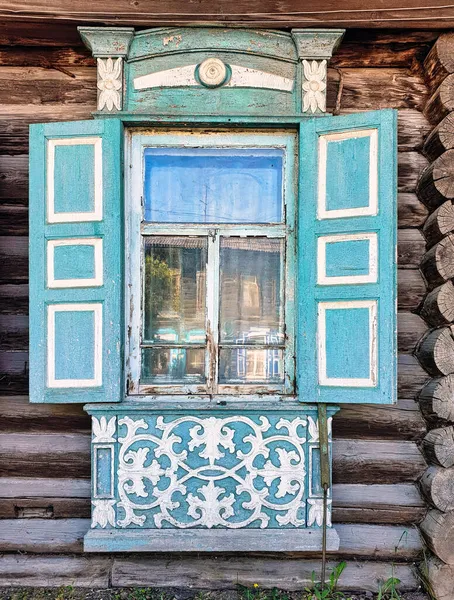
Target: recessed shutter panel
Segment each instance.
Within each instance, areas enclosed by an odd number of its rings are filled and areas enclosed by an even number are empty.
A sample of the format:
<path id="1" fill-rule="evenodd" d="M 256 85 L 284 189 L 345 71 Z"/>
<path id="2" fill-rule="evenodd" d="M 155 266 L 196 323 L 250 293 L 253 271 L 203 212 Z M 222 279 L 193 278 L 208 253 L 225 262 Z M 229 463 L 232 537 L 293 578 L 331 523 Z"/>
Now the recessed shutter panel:
<path id="1" fill-rule="evenodd" d="M 108 119 L 90 121 L 31 125 L 30 133 L 30 402 L 118 402 L 122 396 L 122 272 L 123 250 L 122 165 L 122 125 L 120 120 Z"/>
<path id="2" fill-rule="evenodd" d="M 345 403 L 394 403 L 396 397 L 396 183 L 396 111 L 385 110 L 337 117 L 313 118 L 301 124 L 299 221 L 298 238 L 298 331 L 297 376 L 299 399 L 304 402 Z"/>

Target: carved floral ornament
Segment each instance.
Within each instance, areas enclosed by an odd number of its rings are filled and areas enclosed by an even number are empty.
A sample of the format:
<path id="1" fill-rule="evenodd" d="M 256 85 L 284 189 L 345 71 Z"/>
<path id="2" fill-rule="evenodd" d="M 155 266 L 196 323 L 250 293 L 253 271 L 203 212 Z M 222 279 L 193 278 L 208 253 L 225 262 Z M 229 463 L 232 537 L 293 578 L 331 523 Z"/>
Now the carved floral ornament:
<path id="1" fill-rule="evenodd" d="M 117 421 L 125 434 L 118 437 L 118 466 L 115 478 L 118 500 L 99 498 L 93 500 L 92 527 L 111 527 L 181 528 L 210 528 L 217 527 L 232 529 L 248 527 L 273 528 L 322 526 L 323 503 L 320 496 L 311 492 L 312 464 L 313 451 L 318 448 L 318 423 L 312 417 L 272 420 L 264 416 L 255 419 L 245 416 L 232 416 L 223 418 L 187 416 L 169 419 L 159 416 L 148 419 L 135 419 L 125 416 Z M 115 439 L 115 418 L 93 417 L 93 444 Z"/>
<path id="2" fill-rule="evenodd" d="M 113 59 L 110 57 L 106 59 L 100 58 L 97 59 L 98 78 L 97 87 L 100 92 L 98 96 L 98 110 L 102 110 L 105 108 L 111 112 L 114 108 L 121 111 L 122 105 L 121 91 L 122 87 L 122 58 Z"/>
<path id="3" fill-rule="evenodd" d="M 326 112 L 326 88 L 327 66 L 327 61 L 302 60 L 304 80 L 302 85 L 303 93 L 303 112 L 307 112 L 316 113 L 317 111 Z"/>

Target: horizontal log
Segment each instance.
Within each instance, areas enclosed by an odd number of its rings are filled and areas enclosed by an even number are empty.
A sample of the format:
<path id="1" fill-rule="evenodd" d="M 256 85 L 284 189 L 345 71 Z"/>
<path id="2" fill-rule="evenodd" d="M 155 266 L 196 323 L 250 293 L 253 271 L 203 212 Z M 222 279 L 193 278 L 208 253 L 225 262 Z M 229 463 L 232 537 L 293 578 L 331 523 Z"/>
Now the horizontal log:
<path id="1" fill-rule="evenodd" d="M 104 589 L 109 587 L 109 579 L 112 561 L 112 556 L 60 556 L 54 555 L 50 556 L 5 554 L 0 557 L 0 586 L 5 587 L 64 587 L 71 588 L 75 587 Z M 404 576 L 408 576 L 404 571 Z"/>
<path id="2" fill-rule="evenodd" d="M 0 552 L 14 552 L 53 553 L 68 552 L 81 553 L 83 537 L 90 527 L 90 521 L 86 519 L 3 519 L 2 523 L 2 536 L 0 542 Z M 336 528 L 340 538 L 340 547 L 336 554 L 344 557 L 387 558 L 409 560 L 416 558 L 422 548 L 420 539 L 416 530 L 398 526 L 380 525 L 346 524 L 338 524 Z"/>
<path id="3" fill-rule="evenodd" d="M 302 590 L 312 584 L 312 573 L 320 573 L 320 559 L 288 558 L 203 556 L 203 560 L 193 556 L 153 556 L 99 556 L 13 555 L 0 556 L 0 586 L 5 587 L 82 587 L 102 589 L 110 584 L 114 587 L 132 587 L 145 586 L 164 588 L 169 587 L 216 590 L 237 590 L 239 584 L 249 587 L 258 582 L 262 588 L 278 588 L 293 591 Z M 418 581 L 411 565 L 380 561 L 355 561 L 346 565 L 340 579 L 339 587 L 346 591 L 362 590 L 376 592 L 380 583 L 387 580 L 391 573 L 401 581 L 397 589 L 403 592 L 417 589 Z M 336 561 L 329 560 L 326 567 L 329 573 L 336 565 Z M 111 566 L 114 561 L 113 582 L 109 581 Z"/>
<path id="4" fill-rule="evenodd" d="M 373 485 L 347 484 L 335 484 L 333 488 L 333 514 L 332 518 L 334 524 L 343 522 L 366 523 L 375 524 L 379 523 L 398 524 L 412 524 L 417 523 L 424 517 L 426 510 L 426 505 L 417 488 L 414 484 Z"/>
<path id="5" fill-rule="evenodd" d="M 429 332 L 422 340 L 416 351 L 416 355 L 421 364 L 428 373 L 433 376 L 448 375 L 454 372 L 454 326 L 446 326 Z"/>
<path id="6" fill-rule="evenodd" d="M 454 234 L 450 233 L 439 242 L 432 247 L 423 257 L 421 263 L 421 270 L 430 287 L 436 287 L 453 278 L 454 278 Z"/>
<path id="7" fill-rule="evenodd" d="M 405 311 L 415 311 L 418 307 L 423 299 L 426 292 L 426 286 L 423 278 L 420 272 L 416 270 L 412 270 L 398 269 L 398 310 Z"/>
<path id="8" fill-rule="evenodd" d="M 400 354 L 398 357 L 398 396 L 404 398 L 414 398 L 419 392 L 428 379 L 428 375 L 419 364 L 417 358 L 408 354 Z"/>
<path id="9" fill-rule="evenodd" d="M 433 594 L 437 600 L 452 600 L 452 591 L 454 588 L 454 566 L 448 565 L 434 556 L 430 556 L 422 566 L 422 571 L 429 584 Z"/>
<path id="10" fill-rule="evenodd" d="M 424 459 L 415 443 L 411 441 L 403 441 L 395 442 L 391 441 L 359 440 L 338 440 L 333 445 L 333 483 L 340 483 L 385 484 L 411 482 L 419 478 L 425 470 L 426 464 Z"/>
<path id="11" fill-rule="evenodd" d="M 25 518 L 89 518 L 91 509 L 90 494 L 90 481 L 82 479 L 73 480 L 63 479 L 27 478 L 0 478 L 0 484 L 7 486 L 6 491 L 0 491 L 0 519 Z M 372 485 L 350 484 L 335 484 L 333 488 L 333 523 L 410 524 L 419 522 L 425 514 L 425 504 L 414 484 Z"/>
<path id="12" fill-rule="evenodd" d="M 28 396 L 0 396 L 0 431 L 4 433 L 9 432 L 45 433 L 60 432 L 73 433 L 78 432 L 89 433 L 91 425 L 89 416 L 83 409 L 83 404 L 30 404 Z"/>
<path id="13" fill-rule="evenodd" d="M 416 269 L 418 268 L 425 251 L 425 240 L 421 232 L 417 229 L 398 229 L 398 264 L 400 269 Z"/>
<path id="14" fill-rule="evenodd" d="M 422 171 L 418 184 L 416 192 L 421 201 L 432 210 L 444 203 L 448 199 L 454 198 L 454 168 L 453 164 L 454 158 L 454 150 L 448 150 Z"/>
<path id="15" fill-rule="evenodd" d="M 29 321 L 27 315 L 6 315 L 0 314 L 0 350 L 7 350 L 24 351 L 28 350 L 29 344 L 29 334 L 28 336 Z"/>
<path id="16" fill-rule="evenodd" d="M 430 161 L 433 161 L 445 152 L 454 148 L 454 114 L 449 113 L 433 130 L 427 138 L 424 144 L 423 149 L 424 153 Z"/>
<path id="17" fill-rule="evenodd" d="M 422 389 L 418 398 L 420 408 L 425 418 L 432 422 L 436 422 L 440 420 L 445 421 L 454 421 L 454 375 L 449 375 L 445 377 L 439 377 L 431 379 Z"/>
<path id="18" fill-rule="evenodd" d="M 438 38 L 425 59 L 423 67 L 425 81 L 432 92 L 438 87 L 449 74 L 454 73 L 454 35 L 451 33 L 444 33 Z"/>
<path id="19" fill-rule="evenodd" d="M 421 531 L 427 544 L 437 557 L 447 564 L 454 565 L 454 546 L 452 542 L 454 535 L 454 511 L 443 513 L 436 509 L 431 509 L 423 520 L 420 525 Z"/>
<path id="20" fill-rule="evenodd" d="M 424 114 L 431 123 L 437 124 L 445 118 L 454 108 L 454 101 L 452 97 L 454 90 L 454 74 L 453 74 L 446 77 L 428 100 L 424 109 Z"/>
<path id="21" fill-rule="evenodd" d="M 448 281 L 430 292 L 425 299 L 420 313 L 427 323 L 435 327 L 449 324 L 454 321 L 454 286 L 452 281 Z"/>
<path id="22" fill-rule="evenodd" d="M 420 482 L 420 486 L 425 498 L 436 508 L 443 512 L 448 512 L 454 509 L 454 467 L 448 468 L 432 465 L 425 472 L 421 478 Z"/>
<path id="23" fill-rule="evenodd" d="M 45 22 L 27 21 L 22 19 L 18 21 L 2 21 L 0 29 L 0 46 L 30 46 L 34 47 L 38 46 L 65 47 L 78 47 L 83 50 L 83 44 L 77 29 L 77 25 L 73 24 L 59 23 L 57 28 L 53 23 Z"/>
<path id="24" fill-rule="evenodd" d="M 414 440 L 422 439 L 426 432 L 426 425 L 416 402 L 412 399 L 399 399 L 397 405 L 342 405 L 341 410 L 335 416 L 333 422 L 333 438 L 363 439 Z"/>
<path id="25" fill-rule="evenodd" d="M 45 68 L 58 70 L 63 67 L 62 73 L 72 73 L 67 67 L 96 67 L 96 61 L 88 49 L 78 44 L 70 48 L 64 48 L 46 47 L 48 44 L 43 44 L 38 47 L 16 46 L 9 45 L 5 47 L 0 44 L 0 67 L 14 67 L 22 69 L 32 67 Z M 414 52 L 421 48 L 421 44 L 412 43 Z M 428 46 L 425 43 L 423 47 Z"/>
<path id="26" fill-rule="evenodd" d="M 427 209 L 414 193 L 398 193 L 398 227 L 421 227 L 425 223 L 429 213 Z"/>
<path id="27" fill-rule="evenodd" d="M 426 240 L 428 248 L 433 246 L 442 240 L 445 236 L 454 231 L 454 205 L 452 201 L 448 200 L 439 206 L 429 217 L 423 227 L 423 234 Z"/>
<path id="28" fill-rule="evenodd" d="M 19 283 L 28 281 L 28 237 L 22 236 L 0 236 L 0 264 L 2 264 L 2 268 L 0 272 L 0 283 Z"/>
<path id="29" fill-rule="evenodd" d="M 0 438 L 0 476 L 5 477 L 89 477 L 90 473 L 90 457 L 89 452 L 90 436 L 85 434 L 53 434 L 1 433 Z M 425 462 L 415 443 L 411 441 L 386 441 L 337 439 L 334 445 L 333 456 L 334 483 L 398 483 L 415 481 L 425 469 Z"/>
<path id="30" fill-rule="evenodd" d="M 434 429 L 428 432 L 422 443 L 422 450 L 429 463 L 432 463 L 447 468 L 454 466 L 454 428 L 450 426 Z"/>
<path id="31" fill-rule="evenodd" d="M 18 206 L 0 205 L 0 236 L 28 236 L 28 209 L 23 206 Z"/>
<path id="32" fill-rule="evenodd" d="M 19 6 L 12 0 L 2 2 L 0 18 L 8 22 L 32 20 L 37 23 L 48 22 L 59 23 L 92 23 L 141 26 L 149 27 L 213 22 L 225 26 L 229 24 L 266 27 L 348 27 L 428 29 L 448 29 L 454 27 L 454 12 L 452 8 L 438 0 L 429 7 L 421 0 L 413 1 L 411 5 L 399 6 L 392 2 L 381 3 L 376 0 L 367 5 L 367 10 L 357 4 L 343 3 L 342 10 L 330 0 L 317 3 L 317 8 L 309 7 L 305 12 L 297 0 L 291 0 L 278 4 L 270 0 L 259 2 L 258 0 L 237 2 L 234 9 L 218 0 L 214 1 L 202 0 L 189 8 L 184 1 L 174 2 L 171 7 L 156 0 L 149 1 L 145 8 L 141 5 L 132 5 L 126 2 L 108 3 L 102 0 L 93 1 L 89 3 L 85 0 L 77 0 L 69 6 L 65 0 L 60 0 L 49 5 L 38 0 L 25 2 Z"/>
<path id="33" fill-rule="evenodd" d="M 29 307 L 29 289 L 28 284 L 0 284 L 0 314 L 28 315 Z"/>
<path id="34" fill-rule="evenodd" d="M 415 192 L 421 173 L 427 166 L 428 162 L 425 156 L 418 152 L 413 151 L 409 152 L 398 152 L 398 191 L 402 193 Z"/>

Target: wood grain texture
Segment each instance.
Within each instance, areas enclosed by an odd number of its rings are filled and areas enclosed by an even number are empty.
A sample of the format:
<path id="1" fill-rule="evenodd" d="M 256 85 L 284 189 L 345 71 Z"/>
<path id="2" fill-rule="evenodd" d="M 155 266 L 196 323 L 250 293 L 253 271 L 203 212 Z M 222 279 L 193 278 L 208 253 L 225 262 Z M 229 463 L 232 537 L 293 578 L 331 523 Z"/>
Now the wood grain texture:
<path id="1" fill-rule="evenodd" d="M 433 210 L 442 204 L 448 199 L 454 198 L 454 168 L 453 164 L 454 150 L 447 150 L 432 163 L 425 168 L 418 181 L 416 192 L 420 200 L 428 207 Z"/>
<path id="2" fill-rule="evenodd" d="M 454 534 L 454 511 L 444 513 L 436 509 L 432 509 L 428 513 L 420 525 L 421 530 L 425 540 L 430 549 L 444 562 L 454 566 L 454 548 L 452 542 Z"/>
<path id="3" fill-rule="evenodd" d="M 451 200 L 449 200 L 440 205 L 429 217 L 425 223 L 423 229 L 423 234 L 426 240 L 428 248 L 433 246 L 444 238 L 448 234 L 454 231 L 454 206 Z"/>
<path id="4" fill-rule="evenodd" d="M 449 113 L 432 131 L 424 143 L 423 150 L 428 159 L 433 161 L 446 151 L 454 148 L 454 114 Z"/>
<path id="5" fill-rule="evenodd" d="M 380 3 L 375 1 L 364 9 L 363 5 L 349 2 L 342 5 L 342 9 L 332 0 L 324 0 L 318 3 L 315 10 L 311 7 L 304 11 L 296 0 L 287 0 L 278 4 L 270 0 L 236 3 L 235 9 L 219 0 L 214 1 L 203 0 L 189 7 L 183 2 L 176 0 L 164 6 L 157 0 L 153 0 L 146 5 L 146 12 L 141 4 L 135 5 L 123 0 L 112 3 L 105 0 L 96 0 L 90 3 L 85 0 L 78 0 L 69 7 L 63 0 L 49 4 L 43 0 L 36 0 L 18 4 L 11 0 L 2 2 L 0 18 L 6 21 L 31 20 L 38 23 L 55 20 L 59 23 L 90 23 L 145 26 L 147 27 L 173 24 L 211 22 L 222 24 L 237 24 L 267 27 L 351 27 L 392 28 L 444 29 L 454 26 L 454 9 L 437 0 L 428 8 L 425 3 L 406 0 L 398 5 L 391 0 Z"/>
<path id="6" fill-rule="evenodd" d="M 425 60 L 423 65 L 424 77 L 429 89 L 434 92 L 448 75 L 454 72 L 454 36 L 451 32 L 440 35 L 440 36 L 433 45 Z"/>
<path id="7" fill-rule="evenodd" d="M 448 565 L 434 556 L 431 556 L 423 567 L 423 572 L 427 574 L 428 580 L 438 600 L 451 600 L 454 587 L 454 566 Z"/>
<path id="8" fill-rule="evenodd" d="M 422 450 L 429 463 L 432 463 L 447 468 L 454 466 L 454 428 L 451 426 L 433 429 L 427 433 L 422 443 Z"/>
<path id="9" fill-rule="evenodd" d="M 445 377 L 439 377 L 431 379 L 422 389 L 418 397 L 419 405 L 425 418 L 432 422 L 436 422 L 440 420 L 445 421 L 454 421 L 454 375 L 449 375 Z"/>
<path id="10" fill-rule="evenodd" d="M 454 320 L 454 286 L 452 281 L 448 281 L 431 291 L 426 297 L 420 313 L 427 323 L 436 327 L 449 324 Z"/>
<path id="11" fill-rule="evenodd" d="M 424 108 L 424 114 L 431 123 L 435 125 L 444 119 L 454 108 L 454 102 L 452 99 L 452 95 L 454 91 L 454 74 L 447 76 L 444 80 L 434 92 L 427 102 Z"/>
<path id="12" fill-rule="evenodd" d="M 425 472 L 421 478 L 420 485 L 422 491 L 426 499 L 436 508 L 444 512 L 448 512 L 454 509 L 454 468 L 445 468 L 432 465 Z"/>
<path id="13" fill-rule="evenodd" d="M 428 373 L 433 376 L 448 375 L 454 372 L 454 326 L 446 326 L 429 332 L 422 340 L 417 349 L 416 354 L 421 364 Z"/>
<path id="14" fill-rule="evenodd" d="M 439 242 L 432 247 L 423 257 L 420 267 L 423 274 L 430 287 L 438 286 L 454 277 L 454 234 L 450 233 Z"/>
<path id="15" fill-rule="evenodd" d="M 424 238 L 421 232 L 417 229 L 399 229 L 398 234 L 398 264 L 400 269 L 418 269 L 426 247 Z"/>

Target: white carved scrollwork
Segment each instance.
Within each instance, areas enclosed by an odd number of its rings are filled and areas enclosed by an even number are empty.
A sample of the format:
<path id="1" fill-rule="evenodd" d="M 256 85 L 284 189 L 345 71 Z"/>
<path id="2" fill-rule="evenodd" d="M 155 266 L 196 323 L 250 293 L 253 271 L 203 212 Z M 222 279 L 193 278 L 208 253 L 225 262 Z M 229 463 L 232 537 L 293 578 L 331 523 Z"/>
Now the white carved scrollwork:
<path id="1" fill-rule="evenodd" d="M 100 93 L 98 95 L 98 110 L 102 110 L 105 108 L 111 112 L 114 108 L 121 111 L 122 105 L 122 58 L 119 57 L 114 60 L 110 57 L 106 59 L 100 58 L 97 59 L 97 86 Z"/>
<path id="2" fill-rule="evenodd" d="M 305 464 L 306 420 L 298 417 L 290 421 L 282 418 L 276 423 L 263 416 L 257 420 L 244 416 L 234 416 L 223 418 L 186 416 L 172 419 L 159 417 L 147 421 L 126 416 L 118 421 L 125 430 L 125 436 L 119 437 L 118 474 L 118 527 L 126 527 L 132 525 L 160 528 L 164 527 L 187 528 L 196 527 L 211 528 L 215 527 L 232 528 L 256 527 L 305 526 L 306 469 Z"/>
<path id="3" fill-rule="evenodd" d="M 309 498 L 308 501 L 309 509 L 308 513 L 307 526 L 311 528 L 314 524 L 321 528 L 323 524 L 323 498 Z M 327 504 L 328 508 L 327 513 L 327 526 L 331 527 L 331 509 L 332 500 L 328 499 Z"/>
<path id="4" fill-rule="evenodd" d="M 327 60 L 317 61 L 302 60 L 303 70 L 303 82 L 302 86 L 303 94 L 303 112 L 307 112 L 316 113 L 317 111 L 326 112 L 326 94 Z"/>

